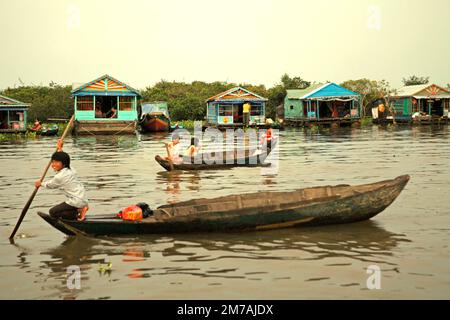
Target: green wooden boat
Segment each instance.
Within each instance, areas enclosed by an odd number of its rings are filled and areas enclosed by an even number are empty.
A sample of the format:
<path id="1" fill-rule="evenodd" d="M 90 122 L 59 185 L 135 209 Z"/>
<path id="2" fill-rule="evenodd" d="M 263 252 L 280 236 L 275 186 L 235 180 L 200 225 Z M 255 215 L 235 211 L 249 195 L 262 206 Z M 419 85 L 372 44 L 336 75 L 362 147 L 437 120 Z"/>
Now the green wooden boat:
<path id="1" fill-rule="evenodd" d="M 154 210 L 152 215 L 140 221 L 126 221 L 116 218 L 114 214 L 100 216 L 92 215 L 82 222 L 60 219 L 55 219 L 44 213 L 38 213 L 41 217 L 58 230 L 70 236 L 79 235 L 99 236 L 182 233 L 197 232 L 266 230 L 284 228 L 349 223 L 370 219 L 388 207 L 398 196 L 410 179 L 409 175 L 403 175 L 391 180 L 387 180 L 374 183 L 354 186 L 346 185 L 327 186 L 307 188 L 288 192 L 261 192 L 226 196 L 212 199 L 198 199 L 172 204 L 163 205 Z"/>

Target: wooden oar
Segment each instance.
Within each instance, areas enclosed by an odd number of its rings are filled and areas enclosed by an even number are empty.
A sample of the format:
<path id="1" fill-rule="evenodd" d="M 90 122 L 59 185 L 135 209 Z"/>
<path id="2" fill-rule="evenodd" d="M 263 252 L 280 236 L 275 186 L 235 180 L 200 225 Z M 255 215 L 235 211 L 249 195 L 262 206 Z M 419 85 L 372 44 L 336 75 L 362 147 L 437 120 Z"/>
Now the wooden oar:
<path id="1" fill-rule="evenodd" d="M 173 171 L 174 169 L 173 163 L 171 157 L 171 155 L 169 151 L 168 145 L 169 144 L 165 143 L 166 150 L 168 158 L 169 165 L 170 167 L 170 171 Z"/>
<path id="2" fill-rule="evenodd" d="M 18 220 L 14 229 L 9 238 L 9 239 L 13 239 L 20 225 L 30 206 L 39 188 L 35 187 L 35 189 L 31 195 L 22 211 L 22 212 Z M 73 123 L 75 115 L 73 115 L 70 120 L 63 134 L 60 139 L 63 141 Z M 41 184 L 42 183 L 51 164 L 51 160 L 50 160 L 45 169 L 40 179 Z"/>

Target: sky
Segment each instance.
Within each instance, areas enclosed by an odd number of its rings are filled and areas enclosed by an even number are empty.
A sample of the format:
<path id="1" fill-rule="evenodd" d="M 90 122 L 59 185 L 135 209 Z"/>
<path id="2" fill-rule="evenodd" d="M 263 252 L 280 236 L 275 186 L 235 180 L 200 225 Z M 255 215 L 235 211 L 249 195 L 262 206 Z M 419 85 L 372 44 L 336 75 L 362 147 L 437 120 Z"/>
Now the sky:
<path id="1" fill-rule="evenodd" d="M 13 0 L 0 0 L 0 89 L 22 85 L 48 85 L 51 81 L 61 84 L 84 83 L 108 74 L 138 89 L 153 85 L 162 79 L 169 81 L 223 81 L 239 83 L 263 84 L 270 87 L 280 82 L 281 75 L 287 73 L 292 77 L 299 76 L 306 80 L 320 82 L 329 81 L 338 83 L 352 79 L 368 78 L 374 80 L 387 79 L 395 89 L 401 86 L 402 78 L 412 75 L 429 76 L 432 83 L 443 85 L 450 83 L 450 0 L 202 0 Z"/>

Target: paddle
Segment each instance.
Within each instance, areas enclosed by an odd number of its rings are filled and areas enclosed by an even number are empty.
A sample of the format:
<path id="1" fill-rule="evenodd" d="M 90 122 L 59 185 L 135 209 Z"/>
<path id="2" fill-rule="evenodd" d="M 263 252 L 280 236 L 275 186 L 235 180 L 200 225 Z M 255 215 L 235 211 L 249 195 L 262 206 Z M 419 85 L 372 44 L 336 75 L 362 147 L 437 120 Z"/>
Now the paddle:
<path id="1" fill-rule="evenodd" d="M 13 231 L 10 236 L 9 239 L 13 239 L 20 225 L 30 206 L 39 188 L 35 187 L 35 189 L 31 195 L 22 211 L 20 216 Z M 67 126 L 66 127 L 64 132 L 60 139 L 63 141 L 73 123 L 75 115 L 73 115 L 70 120 Z M 50 160 L 45 169 L 40 179 L 41 184 L 42 183 L 51 164 L 51 160 Z"/>
<path id="2" fill-rule="evenodd" d="M 168 145 L 166 142 L 165 144 L 167 155 L 168 160 L 170 168 L 170 171 L 173 171 L 174 169 L 173 163 L 171 157 L 169 150 Z"/>

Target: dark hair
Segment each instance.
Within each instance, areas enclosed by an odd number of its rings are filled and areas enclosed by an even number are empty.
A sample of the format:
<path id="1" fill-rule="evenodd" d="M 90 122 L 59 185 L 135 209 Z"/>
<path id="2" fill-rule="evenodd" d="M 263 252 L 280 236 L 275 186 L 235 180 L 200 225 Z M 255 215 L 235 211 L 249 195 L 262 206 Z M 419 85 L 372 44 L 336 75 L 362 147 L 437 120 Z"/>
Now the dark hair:
<path id="1" fill-rule="evenodd" d="M 70 157 L 67 153 L 60 151 L 53 153 L 51 160 L 58 161 L 62 162 L 64 168 L 66 168 L 70 169 Z"/>

